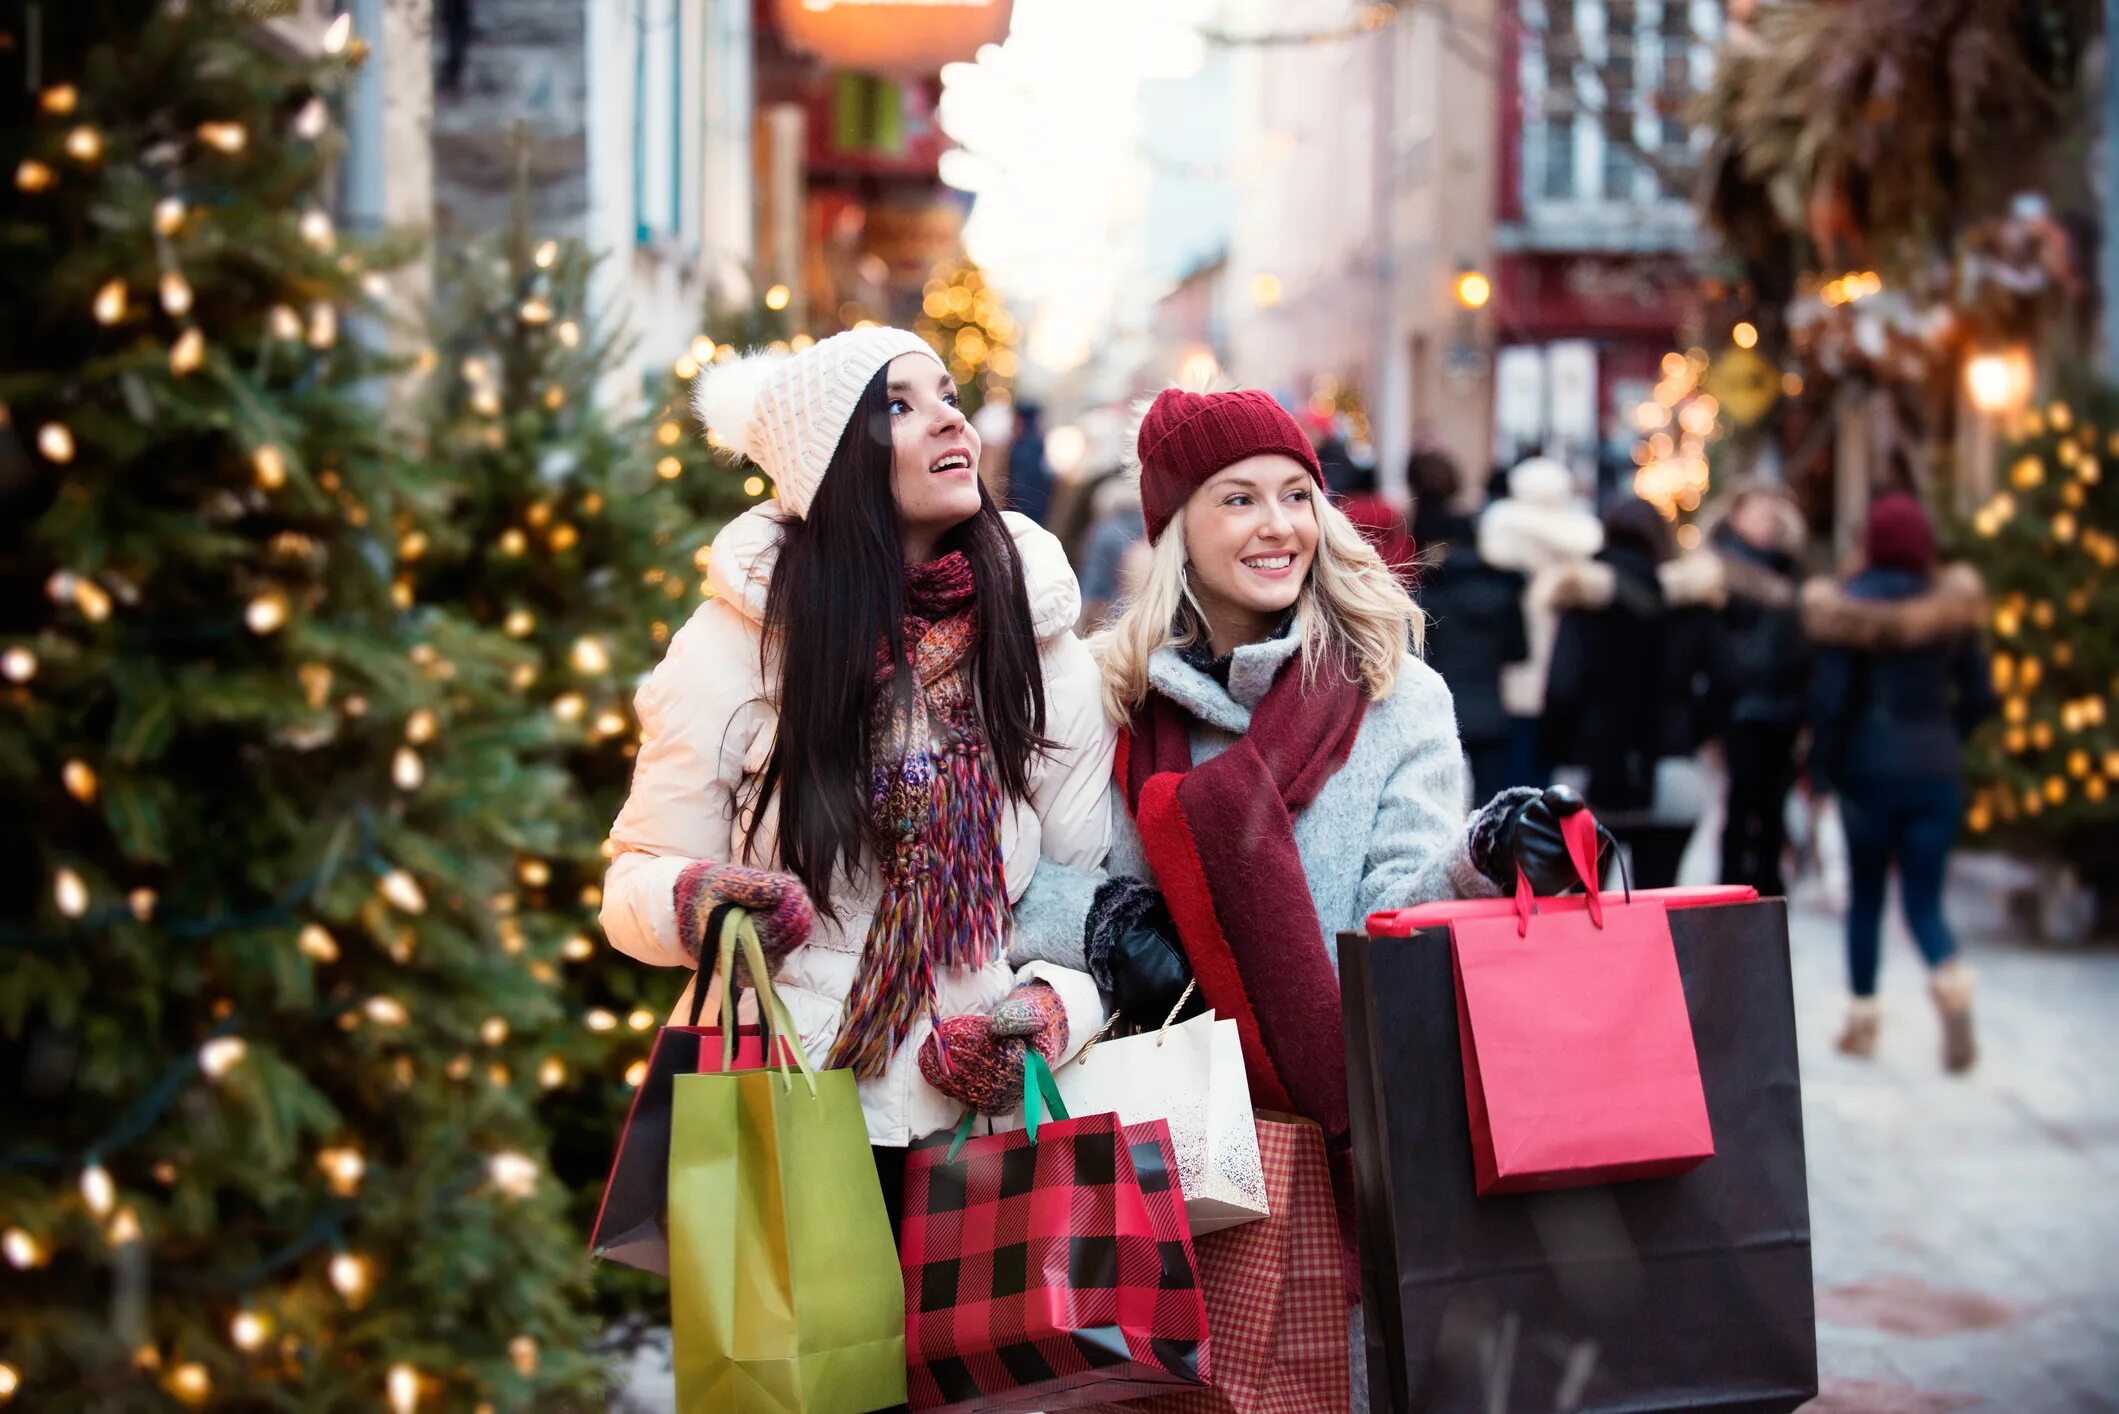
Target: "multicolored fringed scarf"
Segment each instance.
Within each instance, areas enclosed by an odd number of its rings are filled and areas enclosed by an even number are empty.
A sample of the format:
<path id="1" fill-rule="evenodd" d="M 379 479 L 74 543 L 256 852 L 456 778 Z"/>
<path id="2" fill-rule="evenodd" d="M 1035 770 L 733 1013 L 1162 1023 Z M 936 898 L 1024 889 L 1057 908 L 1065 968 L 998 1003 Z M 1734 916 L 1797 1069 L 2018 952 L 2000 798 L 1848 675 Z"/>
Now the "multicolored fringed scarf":
<path id="1" fill-rule="evenodd" d="M 1000 956 L 1009 912 L 1000 839 L 1001 800 L 989 770 L 967 662 L 977 642 L 976 585 L 971 564 L 962 554 L 955 554 L 909 569 L 903 635 L 914 690 L 901 692 L 887 647 L 878 653 L 878 693 L 869 725 L 872 769 L 870 810 L 879 834 L 896 845 L 882 864 L 885 885 L 864 945 L 859 970 L 828 1066 L 849 1067 L 862 1079 L 880 1076 L 919 1018 L 935 1009 L 937 967 L 980 967 Z"/>

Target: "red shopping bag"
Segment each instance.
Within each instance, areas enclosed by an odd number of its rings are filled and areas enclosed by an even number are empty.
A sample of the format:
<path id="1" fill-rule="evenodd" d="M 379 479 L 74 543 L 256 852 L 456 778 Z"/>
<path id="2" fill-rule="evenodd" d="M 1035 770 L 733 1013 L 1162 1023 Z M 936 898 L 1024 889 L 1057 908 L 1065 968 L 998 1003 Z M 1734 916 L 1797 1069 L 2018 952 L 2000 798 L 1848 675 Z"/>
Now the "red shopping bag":
<path id="1" fill-rule="evenodd" d="M 1312 1122 L 1291 1117 L 1258 1118 L 1255 1123 L 1270 1212 L 1264 1219 L 1194 1239 L 1214 1356 L 1211 1386 L 1114 1406 L 1105 1414 L 1312 1414 L 1350 1408 L 1349 1323 L 1338 1220 L 1321 1128 Z"/>
<path id="2" fill-rule="evenodd" d="M 648 1072 L 635 1090 L 590 1240 L 591 1254 L 660 1275 L 668 1275 L 666 1216 L 674 1080 L 675 1075 L 761 1069 L 766 1066 L 765 1028 L 755 1024 L 737 1026 L 732 1050 L 725 1026 L 701 1027 L 707 996 L 723 982 L 717 969 L 710 987 L 704 974 L 694 981 L 689 1025 L 660 1028 L 648 1059 Z M 738 910 L 722 905 L 709 917 L 706 936 L 718 938 Z M 794 1064 L 788 1037 L 775 1037 L 786 1064 Z M 722 1009 L 732 1022 L 734 1006 L 724 986 Z"/>
<path id="3" fill-rule="evenodd" d="M 1111 1113 L 1069 1119 L 1042 1058 L 1030 1053 L 1025 1129 L 981 1137 L 917 1146 L 907 1156 L 900 1249 L 905 1281 L 909 1408 L 1013 1414 L 1069 1409 L 1203 1384 L 1209 1375 L 1208 1326 L 1166 1122 L 1125 1126 Z M 1058 1119 L 1040 1120 L 1045 1105 Z"/>
<path id="4" fill-rule="evenodd" d="M 1534 899 L 1521 881 L 1513 907 L 1496 917 L 1493 905 L 1438 904 L 1401 912 L 1390 931 L 1449 923 L 1460 1038 L 1479 1196 L 1581 1186 L 1680 1173 L 1712 1156 L 1714 1147 L 1691 1025 L 1663 899 L 1610 903 L 1598 892 L 1596 823 L 1585 810 L 1563 820 L 1563 833 L 1588 891 L 1580 898 Z"/>

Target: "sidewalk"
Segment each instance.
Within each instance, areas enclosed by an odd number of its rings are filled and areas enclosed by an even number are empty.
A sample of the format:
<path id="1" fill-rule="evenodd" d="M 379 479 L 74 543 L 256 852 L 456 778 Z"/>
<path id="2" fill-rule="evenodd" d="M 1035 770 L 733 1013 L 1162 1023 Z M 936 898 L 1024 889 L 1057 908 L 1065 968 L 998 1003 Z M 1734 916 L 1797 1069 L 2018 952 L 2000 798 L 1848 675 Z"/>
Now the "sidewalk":
<path id="1" fill-rule="evenodd" d="M 1977 1010 L 1983 1059 L 1968 1078 L 1949 1078 L 1940 1069 L 1938 1028 L 1912 941 L 1895 918 L 1886 933 L 1883 1039 L 1875 1061 L 1853 1062 L 1832 1049 L 1846 992 L 1839 920 L 1799 889 L 1791 915 L 1804 1090 L 1824 1394 L 1810 1411 L 1919 1414 L 1978 1409 L 2027 1414 L 2119 1409 L 2119 949 L 2052 950 L 2012 937 L 1987 862 L 1968 858 L 1952 877 L 1952 917 L 1982 985 Z"/>

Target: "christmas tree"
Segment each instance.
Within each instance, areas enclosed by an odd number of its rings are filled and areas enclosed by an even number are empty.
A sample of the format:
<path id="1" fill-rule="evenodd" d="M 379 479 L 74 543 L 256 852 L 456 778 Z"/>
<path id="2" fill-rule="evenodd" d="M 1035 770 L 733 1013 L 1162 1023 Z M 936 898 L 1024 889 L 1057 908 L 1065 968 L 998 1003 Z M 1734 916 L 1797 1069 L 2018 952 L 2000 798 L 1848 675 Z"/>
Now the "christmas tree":
<path id="1" fill-rule="evenodd" d="M 2094 389 L 2019 416 L 2001 462 L 2005 486 L 1973 514 L 1957 549 L 1981 568 L 1990 594 L 1994 684 L 2004 708 L 1969 744 L 1968 771 L 1973 793 L 1966 823 L 1976 836 L 1997 836 L 2070 861 L 2109 897 L 2119 860 L 2119 724 L 2112 721 L 2112 699 L 2119 694 L 2119 644 L 2110 632 L 2119 610 L 2119 481 L 2105 463 L 2119 461 L 2119 393 Z"/>
<path id="2" fill-rule="evenodd" d="M 419 516 L 443 491 L 397 451 L 385 415 L 393 368 L 359 332 L 380 327 L 384 255 L 335 232 L 324 196 L 339 141 L 334 124 L 361 49 L 341 18 L 314 59 L 288 59 L 247 3 L 84 6 L 29 34 L 0 21 L 0 85 L 43 87 L 0 119 L 12 180 L 0 222 L 0 775 L 11 799 L 0 937 L 0 1060 L 11 1094 L 0 1150 L 0 1395 L 44 1411 L 160 1407 L 527 1409 L 588 1403 L 603 1378 L 587 1354 L 586 1271 L 536 1111 L 548 1033 L 566 1031 L 556 964 L 509 917 L 515 875 L 554 850 L 566 778 L 536 763 L 539 735 L 513 693 L 527 650 L 413 594 Z"/>
<path id="3" fill-rule="evenodd" d="M 922 291 L 922 316 L 915 329 L 941 352 L 959 385 L 965 415 L 975 414 L 989 396 L 1007 393 L 1019 368 L 1018 342 L 1022 330 L 976 264 L 967 261 L 953 267 L 939 267 Z"/>

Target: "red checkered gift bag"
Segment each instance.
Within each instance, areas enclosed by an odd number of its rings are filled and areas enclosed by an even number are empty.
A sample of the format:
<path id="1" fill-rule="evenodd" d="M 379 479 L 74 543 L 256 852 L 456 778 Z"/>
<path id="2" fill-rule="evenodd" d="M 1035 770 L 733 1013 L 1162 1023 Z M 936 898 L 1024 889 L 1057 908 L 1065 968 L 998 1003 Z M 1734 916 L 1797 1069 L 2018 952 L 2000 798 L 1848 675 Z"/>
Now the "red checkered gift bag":
<path id="1" fill-rule="evenodd" d="M 1212 1386 L 1114 1406 L 1107 1414 L 1320 1414 L 1350 1408 L 1349 1325 L 1338 1223 L 1321 1129 L 1314 1123 L 1289 1116 L 1255 1121 L 1270 1212 L 1264 1220 L 1203 1236 L 1195 1243 L 1214 1353 Z"/>
<path id="2" fill-rule="evenodd" d="M 1205 1384 L 1209 1376 L 1208 1326 L 1166 1122 L 1125 1126 L 1111 1113 L 1068 1118 L 1045 1062 L 1032 1051 L 1026 1076 L 1026 1128 L 970 1139 L 968 1121 L 953 1144 L 915 1147 L 907 1156 L 901 1249 L 905 1280 L 909 1408 L 1020 1414 L 1060 1410 Z M 1039 1122 L 1046 1105 L 1056 1118 Z"/>

